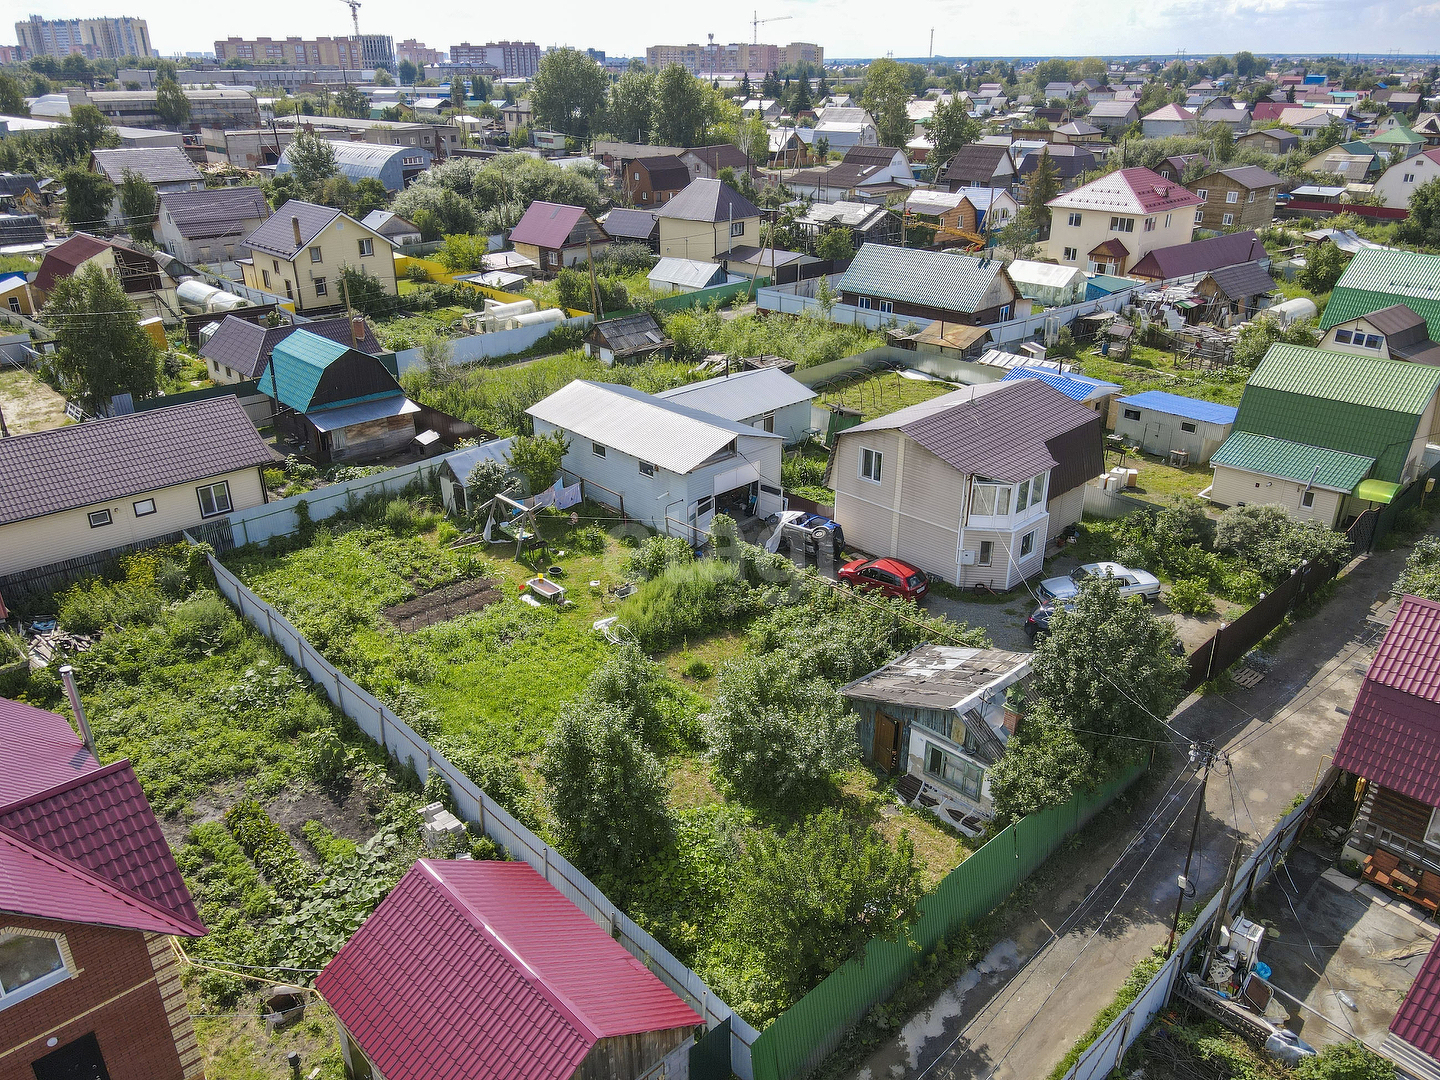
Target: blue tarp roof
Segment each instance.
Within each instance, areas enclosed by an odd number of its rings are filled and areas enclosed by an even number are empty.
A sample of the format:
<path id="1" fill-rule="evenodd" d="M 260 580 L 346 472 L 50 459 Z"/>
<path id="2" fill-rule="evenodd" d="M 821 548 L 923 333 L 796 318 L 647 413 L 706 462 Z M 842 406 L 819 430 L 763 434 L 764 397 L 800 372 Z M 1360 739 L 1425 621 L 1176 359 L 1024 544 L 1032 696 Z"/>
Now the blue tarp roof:
<path id="1" fill-rule="evenodd" d="M 1034 378 L 1044 382 L 1074 400 L 1083 402 L 1096 395 L 1097 390 L 1106 393 L 1121 390 L 1119 385 L 1084 376 L 1055 372 L 1047 369 L 1028 367 L 1017 367 L 1009 370 L 1001 381 L 1010 381 L 1026 378 Z"/>
<path id="2" fill-rule="evenodd" d="M 1148 391 L 1118 399 L 1121 404 L 1158 411 L 1196 421 L 1219 424 L 1233 424 L 1238 408 L 1160 391 Z"/>

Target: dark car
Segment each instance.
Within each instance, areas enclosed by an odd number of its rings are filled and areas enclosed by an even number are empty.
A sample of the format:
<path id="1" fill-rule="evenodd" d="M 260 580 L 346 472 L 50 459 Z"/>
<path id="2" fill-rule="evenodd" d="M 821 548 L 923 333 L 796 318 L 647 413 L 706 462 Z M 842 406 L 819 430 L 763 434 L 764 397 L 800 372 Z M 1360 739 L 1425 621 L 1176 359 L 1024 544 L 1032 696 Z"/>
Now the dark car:
<path id="1" fill-rule="evenodd" d="M 1063 610 L 1073 610 L 1073 604 L 1057 605 L 1053 603 L 1039 606 L 1033 611 L 1024 624 L 1024 629 L 1029 638 L 1033 641 L 1041 634 L 1048 633 L 1052 616 L 1058 606 Z"/>
<path id="2" fill-rule="evenodd" d="M 842 582 L 861 589 L 880 591 L 889 596 L 918 601 L 928 592 L 929 584 L 928 579 L 922 571 L 895 558 L 879 558 L 868 560 L 855 560 L 847 564 L 838 571 L 838 577 Z"/>
<path id="3" fill-rule="evenodd" d="M 796 547 L 811 555 L 823 554 L 834 560 L 839 560 L 845 542 L 842 528 L 839 523 L 825 517 L 801 511 L 787 511 L 769 517 L 766 522 L 774 530 L 772 543 L 767 544 L 767 550 L 786 552 Z"/>

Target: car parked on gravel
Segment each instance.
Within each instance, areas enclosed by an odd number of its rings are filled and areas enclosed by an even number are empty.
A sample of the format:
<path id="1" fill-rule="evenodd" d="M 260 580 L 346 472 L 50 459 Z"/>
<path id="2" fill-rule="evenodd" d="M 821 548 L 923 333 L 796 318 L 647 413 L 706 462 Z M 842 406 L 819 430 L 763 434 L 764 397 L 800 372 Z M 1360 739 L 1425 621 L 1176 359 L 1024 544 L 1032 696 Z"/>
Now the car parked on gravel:
<path id="1" fill-rule="evenodd" d="M 1036 608 L 1027 619 L 1024 625 L 1024 631 L 1033 642 L 1041 635 L 1049 632 L 1051 619 L 1056 610 L 1073 610 L 1074 603 L 1057 603 L 1043 604 Z"/>
<path id="2" fill-rule="evenodd" d="M 924 572 L 900 560 L 892 558 L 878 558 L 869 560 L 857 559 L 847 564 L 838 571 L 837 576 L 841 582 L 863 590 L 881 592 L 889 596 L 918 601 L 928 592 L 929 582 Z"/>
<path id="3" fill-rule="evenodd" d="M 1159 599 L 1161 588 L 1158 578 L 1146 571 L 1128 568 L 1116 562 L 1097 562 L 1079 566 L 1067 576 L 1044 579 L 1038 588 L 1041 601 L 1052 601 L 1069 599 L 1078 595 L 1083 584 L 1088 580 L 1099 577 L 1114 577 L 1120 581 L 1121 596 L 1140 596 L 1152 602 Z"/>

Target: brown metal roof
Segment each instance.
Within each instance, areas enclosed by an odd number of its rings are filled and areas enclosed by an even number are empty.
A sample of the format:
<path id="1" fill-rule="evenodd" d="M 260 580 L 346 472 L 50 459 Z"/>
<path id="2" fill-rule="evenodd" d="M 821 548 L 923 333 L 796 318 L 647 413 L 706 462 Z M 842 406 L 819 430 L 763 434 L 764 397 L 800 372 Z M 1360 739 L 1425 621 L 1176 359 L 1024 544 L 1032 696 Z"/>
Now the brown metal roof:
<path id="1" fill-rule="evenodd" d="M 678 157 L 673 155 L 660 155 L 650 157 L 638 158 L 629 163 L 628 168 L 644 168 L 649 176 L 652 190 L 679 190 L 688 185 L 691 179 L 689 167 Z"/>

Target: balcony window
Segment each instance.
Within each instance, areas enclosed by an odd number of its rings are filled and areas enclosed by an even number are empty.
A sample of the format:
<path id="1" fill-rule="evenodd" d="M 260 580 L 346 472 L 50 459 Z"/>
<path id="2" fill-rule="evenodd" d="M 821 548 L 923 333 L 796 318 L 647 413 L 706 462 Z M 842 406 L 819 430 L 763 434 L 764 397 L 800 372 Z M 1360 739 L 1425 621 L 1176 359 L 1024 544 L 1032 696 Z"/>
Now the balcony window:
<path id="1" fill-rule="evenodd" d="M 972 489 L 969 525 L 985 524 L 1001 527 L 1009 526 L 1011 519 L 1022 519 L 1030 515 L 1030 511 L 1044 503 L 1048 473 L 1043 473 L 1014 484 L 976 476 Z"/>

